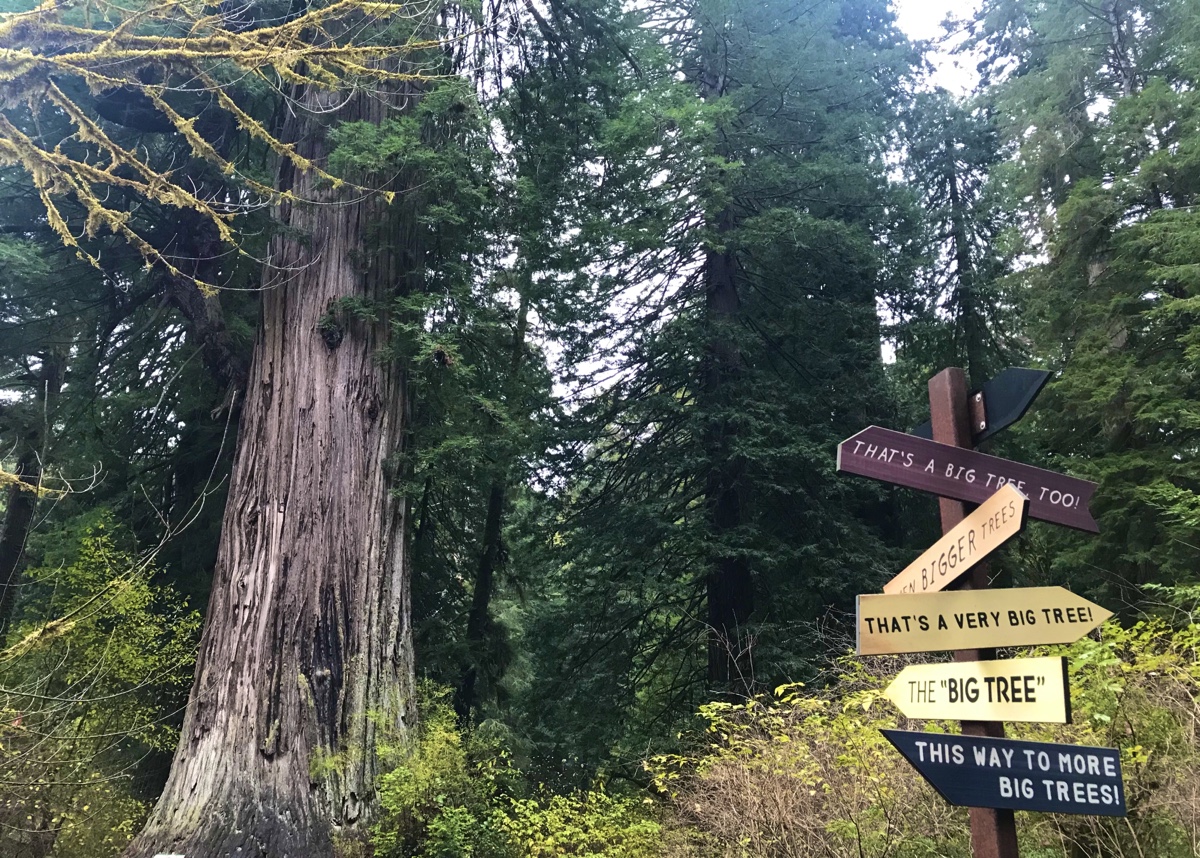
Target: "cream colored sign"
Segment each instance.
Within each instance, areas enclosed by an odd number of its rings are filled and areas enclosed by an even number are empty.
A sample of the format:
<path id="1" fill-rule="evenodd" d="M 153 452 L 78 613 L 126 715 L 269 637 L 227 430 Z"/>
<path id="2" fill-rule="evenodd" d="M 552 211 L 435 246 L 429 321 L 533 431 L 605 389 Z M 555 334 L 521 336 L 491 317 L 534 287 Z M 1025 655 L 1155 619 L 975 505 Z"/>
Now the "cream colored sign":
<path id="1" fill-rule="evenodd" d="M 1021 531 L 1024 526 L 1029 502 L 1025 495 L 1011 483 L 1007 483 L 883 587 L 885 593 L 922 593 L 941 591 L 976 563 Z"/>
<path id="2" fill-rule="evenodd" d="M 907 666 L 886 689 L 885 694 L 907 718 L 1062 723 L 1070 723 L 1070 702 L 1066 657 L 1035 658 L 917 665 Z"/>
<path id="3" fill-rule="evenodd" d="M 1061 587 L 1037 587 L 1013 589 L 958 590 L 919 594 L 881 595 L 859 595 L 857 610 L 857 652 L 861 655 L 906 653 L 1033 645 L 1072 643 L 1112 617 L 1111 612 Z"/>

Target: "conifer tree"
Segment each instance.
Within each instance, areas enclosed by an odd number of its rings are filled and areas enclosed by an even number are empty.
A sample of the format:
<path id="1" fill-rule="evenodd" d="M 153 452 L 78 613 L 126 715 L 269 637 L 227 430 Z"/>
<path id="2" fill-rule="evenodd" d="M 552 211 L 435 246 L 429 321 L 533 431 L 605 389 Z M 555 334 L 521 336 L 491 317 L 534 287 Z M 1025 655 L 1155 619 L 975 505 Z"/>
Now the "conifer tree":
<path id="1" fill-rule="evenodd" d="M 1026 314 L 1034 345 L 1057 374 L 1036 419 L 1024 428 L 1048 450 L 1055 465 L 1100 482 L 1093 507 L 1101 528 L 1100 538 L 1084 540 L 1047 533 L 1031 573 L 1041 579 L 1083 581 L 1117 604 L 1135 604 L 1141 584 L 1192 579 L 1196 553 L 1190 533 L 1196 507 L 1194 397 L 1195 264 L 1197 260 L 1196 154 L 1200 136 L 1196 10 L 1190 2 L 1122 2 L 1091 4 L 986 2 L 974 27 L 990 62 L 989 93 L 1017 155 L 1006 171 L 1034 262 L 1021 272 Z"/>
<path id="2" fill-rule="evenodd" d="M 580 443 L 578 468 L 558 496 L 554 541 L 538 559 L 549 566 L 542 589 L 552 597 L 528 618 L 527 640 L 551 685 L 540 684 L 527 723 L 549 758 L 581 760 L 569 776 L 585 777 L 611 748 L 618 759 L 648 737 L 644 724 L 662 725 L 707 695 L 737 692 L 805 671 L 821 646 L 794 626 L 882 574 L 894 523 L 882 492 L 832 479 L 835 443 L 870 422 L 890 423 L 891 400 L 880 356 L 876 297 L 892 284 L 881 253 L 901 202 L 887 185 L 883 163 L 887 116 L 900 102 L 908 52 L 882 4 L 698 4 L 650 9 L 678 79 L 656 96 L 658 119 L 670 122 L 640 157 L 649 164 L 637 228 L 657 231 L 658 250 L 613 261 L 613 277 L 639 283 L 627 300 L 638 318 L 608 354 L 619 355 L 618 372 L 575 416 L 592 420 L 594 442 Z"/>
<path id="3" fill-rule="evenodd" d="M 220 241 L 241 249 L 230 218 L 246 205 L 273 205 L 281 227 L 268 249 L 260 330 L 242 409 L 239 443 L 196 677 L 171 775 L 153 816 L 127 854 L 332 855 L 335 837 L 352 835 L 369 816 L 376 768 L 376 734 L 402 738 L 412 722 L 412 661 L 404 532 L 407 502 L 388 490 L 407 427 L 408 403 L 403 365 L 379 360 L 392 326 L 394 297 L 420 289 L 428 231 L 417 206 L 387 203 L 420 179 L 418 169 L 385 176 L 362 173 L 350 184 L 325 171 L 331 119 L 379 123 L 414 110 L 430 70 L 440 62 L 430 6 L 342 2 L 290 12 L 250 6 L 235 16 L 201 13 L 183 3 L 150 4 L 133 10 L 49 4 L 0 21 L 6 55 L 5 104 L 61 113 L 72 127 L 67 146 L 30 134 L 9 116 L 0 118 L 0 157 L 28 171 L 56 234 L 83 257 L 99 262 L 76 235 L 112 233 L 135 247 L 147 263 L 206 292 L 219 285 L 186 268 L 119 204 L 130 197 L 201 219 Z M 125 145 L 113 131 L 103 102 L 119 93 L 152 131 L 178 133 L 196 156 L 234 178 L 238 191 L 218 197 L 149 161 L 146 148 Z M 193 96 L 200 93 L 278 160 L 278 178 L 265 180 L 205 136 L 194 111 Z M 286 102 L 288 119 L 277 127 L 223 77 L 234 70 Z"/>
<path id="4" fill-rule="evenodd" d="M 1015 218 L 1006 211 L 992 175 L 1003 155 L 996 119 L 986 107 L 958 101 L 943 90 L 917 94 L 907 115 L 903 140 L 910 179 L 924 213 L 922 238 L 927 256 L 918 272 L 923 285 L 920 307 L 894 306 L 892 311 L 904 320 L 900 342 L 904 362 L 918 362 L 916 385 L 945 366 L 961 366 L 967 371 L 969 383 L 978 386 L 1014 361 L 1015 313 L 1002 286 L 1011 264 L 1004 246 L 1007 231 L 1015 227 Z"/>

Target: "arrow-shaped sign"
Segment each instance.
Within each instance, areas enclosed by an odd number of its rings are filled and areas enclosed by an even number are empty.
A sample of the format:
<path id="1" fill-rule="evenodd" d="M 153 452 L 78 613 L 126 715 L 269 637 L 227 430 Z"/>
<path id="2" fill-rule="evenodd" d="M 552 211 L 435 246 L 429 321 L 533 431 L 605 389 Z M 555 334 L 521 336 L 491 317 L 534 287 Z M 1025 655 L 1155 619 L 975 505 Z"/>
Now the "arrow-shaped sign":
<path id="1" fill-rule="evenodd" d="M 1124 816 L 1126 811 L 1119 750 L 1108 748 L 893 730 L 880 731 L 895 746 L 946 801 L 952 805 L 1077 814 Z"/>
<path id="2" fill-rule="evenodd" d="M 1013 367 L 1006 369 L 990 380 L 983 383 L 981 390 L 971 393 L 968 398 L 982 397 L 984 419 L 982 426 L 972 425 L 972 441 L 977 444 L 1007 427 L 1021 418 L 1051 376 L 1049 371 Z M 911 434 L 932 440 L 932 429 L 930 420 L 913 429 Z"/>
<path id="3" fill-rule="evenodd" d="M 1061 587 L 984 590 L 959 590 L 920 594 L 880 595 L 859 595 L 857 614 L 857 651 L 860 655 L 923 652 L 1016 646 L 1072 643 L 1110 618 L 1111 612 Z"/>
<path id="4" fill-rule="evenodd" d="M 943 444 L 872 425 L 838 445 L 837 470 L 933 493 L 941 496 L 972 503 L 982 503 L 1005 484 L 1012 483 L 1029 498 L 1029 516 L 1091 532 L 1100 531 L 1087 506 L 1096 488 L 1095 483 L 949 445 Z"/>
<path id="5" fill-rule="evenodd" d="M 983 558 L 1020 532 L 1025 525 L 1028 500 L 1013 484 L 1007 483 L 883 587 L 884 593 L 930 593 L 942 590 Z"/>
<path id="6" fill-rule="evenodd" d="M 1033 658 L 909 665 L 893 681 L 884 692 L 907 718 L 1060 723 L 1070 723 L 1070 702 L 1066 657 Z"/>

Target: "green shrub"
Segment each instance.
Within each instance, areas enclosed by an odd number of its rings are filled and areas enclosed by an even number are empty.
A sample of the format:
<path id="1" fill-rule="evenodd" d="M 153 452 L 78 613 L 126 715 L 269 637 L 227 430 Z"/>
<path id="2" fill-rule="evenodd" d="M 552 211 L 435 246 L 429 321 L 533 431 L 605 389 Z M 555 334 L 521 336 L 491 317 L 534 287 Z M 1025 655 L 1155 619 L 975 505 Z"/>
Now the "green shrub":
<path id="1" fill-rule="evenodd" d="M 909 858 L 971 855 L 966 809 L 949 807 L 880 735 L 879 728 L 922 729 L 898 715 L 881 691 L 909 659 L 845 657 L 837 683 L 817 693 L 800 686 L 783 686 L 773 695 L 741 704 L 713 703 L 701 708 L 708 732 L 692 753 L 656 757 L 646 764 L 656 786 L 672 805 L 667 854 L 673 858 L 790 858 L 825 856 Z M 1129 817 L 1123 818 L 1018 813 L 1022 855 L 1065 858 L 1122 856 L 1191 857 L 1200 854 L 1200 708 L 1199 625 L 1173 626 L 1153 618 L 1125 630 L 1110 622 L 1099 641 L 1088 637 L 1068 647 L 1040 648 L 1031 654 L 1069 656 L 1074 716 L 1072 725 L 1008 725 L 1008 735 L 1019 739 L 1121 748 Z M 924 730 L 957 731 L 955 724 L 928 722 Z"/>
<path id="2" fill-rule="evenodd" d="M 397 762 L 379 781 L 381 812 L 371 834 L 377 857 L 396 858 L 470 858 L 474 856 L 507 857 L 506 839 L 498 827 L 497 803 L 505 793 L 507 781 L 514 775 L 508 758 L 498 746 L 474 735 L 465 740 L 456 726 L 454 712 L 447 702 L 448 691 L 423 686 L 418 738 L 413 746 L 384 752 Z"/>
<path id="3" fill-rule="evenodd" d="M 171 719 L 182 708 L 191 680 L 201 618 L 171 591 L 151 581 L 156 571 L 150 562 L 122 544 L 124 536 L 108 515 L 100 513 L 57 532 L 53 559 L 26 571 L 24 590 L 7 647 L 0 652 L 0 855 L 14 857 L 51 855 L 60 858 L 100 858 L 118 854 L 140 826 L 150 804 L 132 781 L 142 760 L 152 753 L 169 754 L 179 738 Z"/>
<path id="4" fill-rule="evenodd" d="M 545 795 L 535 799 L 515 800 L 501 823 L 516 854 L 527 858 L 552 858 L 563 854 L 583 858 L 653 858 L 660 855 L 661 826 L 648 813 L 642 800 L 626 796 L 616 797 L 599 790 L 567 795 Z"/>
<path id="5" fill-rule="evenodd" d="M 372 836 L 377 858 L 549 858 L 553 856 L 578 856 L 582 858 L 651 858 L 658 855 L 659 826 L 649 815 L 644 796 L 614 797 L 599 789 L 572 795 L 553 795 L 535 790 L 532 797 L 500 742 L 477 730 L 464 737 L 455 724 L 454 712 L 446 702 L 448 692 L 424 687 L 417 743 L 392 751 L 394 766 L 380 781 L 381 812 Z"/>

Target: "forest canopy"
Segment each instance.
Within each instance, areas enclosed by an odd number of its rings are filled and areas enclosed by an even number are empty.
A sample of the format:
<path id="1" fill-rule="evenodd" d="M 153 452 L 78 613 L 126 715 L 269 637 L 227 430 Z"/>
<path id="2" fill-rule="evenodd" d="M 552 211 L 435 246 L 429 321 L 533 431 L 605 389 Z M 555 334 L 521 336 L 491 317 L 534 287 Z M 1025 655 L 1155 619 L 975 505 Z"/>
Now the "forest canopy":
<path id="1" fill-rule="evenodd" d="M 1195 719 L 1200 339 L 1200 12 L 1190 0 L 982 0 L 929 43 L 908 37 L 888 0 L 414 2 L 6 0 L 0 17 L 0 853 L 25 858 L 192 856 L 654 856 L 970 854 L 968 814 L 942 804 L 877 733 L 900 722 L 881 690 L 896 660 L 853 657 L 855 596 L 875 592 L 941 535 L 935 497 L 837 472 L 837 444 L 872 424 L 907 433 L 931 416 L 926 382 L 945 367 L 961 367 L 972 390 L 1013 365 L 1045 369 L 1051 378 L 1028 414 L 979 450 L 1093 482 L 1097 536 L 1036 521 L 989 560 L 992 586 L 1062 586 L 1117 613 L 1115 621 L 1070 647 L 1076 722 L 1019 736 L 1120 748 L 1131 824 L 1019 817 L 1021 847 L 1049 854 L 1194 855 Z M 970 93 L 937 87 L 932 64 L 952 54 L 979 73 Z"/>

